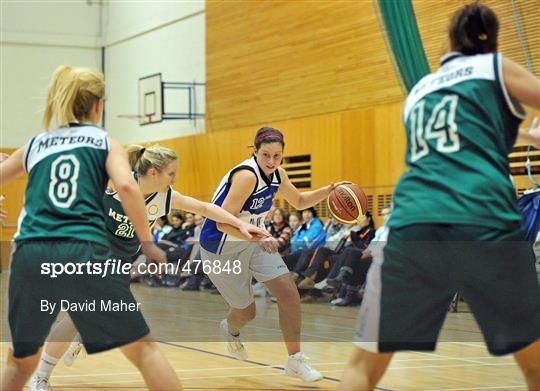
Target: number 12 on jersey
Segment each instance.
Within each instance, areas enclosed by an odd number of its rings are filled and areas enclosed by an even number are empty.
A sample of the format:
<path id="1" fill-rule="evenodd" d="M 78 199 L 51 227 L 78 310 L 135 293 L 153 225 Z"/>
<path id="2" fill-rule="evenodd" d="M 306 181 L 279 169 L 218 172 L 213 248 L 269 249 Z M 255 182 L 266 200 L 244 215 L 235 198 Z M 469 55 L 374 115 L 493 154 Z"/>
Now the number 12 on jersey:
<path id="1" fill-rule="evenodd" d="M 424 99 L 418 102 L 411 111 L 410 118 L 411 161 L 414 162 L 419 160 L 429 154 L 429 146 L 426 140 L 432 139 L 436 140 L 436 150 L 441 153 L 453 153 L 460 150 L 460 140 L 457 125 L 455 121 L 456 112 L 458 104 L 458 95 L 446 95 L 435 106 L 431 112 L 429 120 L 424 125 L 425 105 L 426 103 Z"/>

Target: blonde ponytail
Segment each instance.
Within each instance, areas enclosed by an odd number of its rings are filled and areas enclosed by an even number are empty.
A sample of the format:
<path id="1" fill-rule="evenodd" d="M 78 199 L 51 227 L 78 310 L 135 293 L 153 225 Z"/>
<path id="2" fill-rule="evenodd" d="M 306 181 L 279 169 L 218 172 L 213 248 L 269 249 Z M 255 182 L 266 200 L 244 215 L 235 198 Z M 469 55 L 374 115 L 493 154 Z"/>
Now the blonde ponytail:
<path id="1" fill-rule="evenodd" d="M 177 154 L 172 149 L 156 144 L 149 147 L 145 147 L 133 144 L 127 147 L 128 159 L 132 169 L 134 171 L 141 176 L 146 175 L 149 169 L 153 168 L 160 172 L 170 163 L 178 159 Z"/>
<path id="2" fill-rule="evenodd" d="M 74 68 L 67 65 L 62 65 L 55 70 L 51 79 L 46 102 L 43 119 L 43 124 L 46 130 L 50 128 L 52 121 L 56 120 L 58 126 L 63 127 L 68 127 L 70 122 L 77 121 L 81 122 L 88 118 L 94 105 L 98 100 L 103 98 L 105 85 L 103 74 L 86 68 Z"/>

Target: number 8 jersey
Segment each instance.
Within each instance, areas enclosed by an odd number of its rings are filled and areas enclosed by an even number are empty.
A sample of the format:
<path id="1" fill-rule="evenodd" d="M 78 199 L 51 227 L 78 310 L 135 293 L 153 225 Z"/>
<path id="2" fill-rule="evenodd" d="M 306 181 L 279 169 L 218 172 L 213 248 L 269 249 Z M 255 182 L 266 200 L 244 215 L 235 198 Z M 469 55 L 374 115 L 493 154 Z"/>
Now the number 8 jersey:
<path id="1" fill-rule="evenodd" d="M 254 156 L 246 160 L 235 167 L 226 174 L 221 181 L 213 197 L 212 202 L 218 206 L 222 205 L 229 191 L 232 177 L 237 171 L 244 170 L 248 170 L 254 173 L 257 179 L 257 182 L 251 194 L 241 209 L 240 213 L 237 217 L 246 222 L 264 228 L 264 222 L 266 215 L 271 208 L 273 203 L 273 199 L 278 190 L 281 183 L 281 179 L 277 169 L 269 179 L 259 166 Z M 216 222 L 207 218 L 205 221 L 201 230 L 200 241 L 201 247 L 210 252 L 216 254 L 228 254 L 239 251 L 243 248 L 247 246 L 248 242 L 244 242 L 243 239 L 232 237 L 218 230 L 216 226 Z"/>
<path id="2" fill-rule="evenodd" d="M 449 53 L 442 58 L 440 69 L 435 73 L 426 76 L 418 82 L 407 97 L 403 111 L 403 120 L 407 133 L 406 165 L 410 169 L 401 177 L 394 194 L 394 209 L 388 223 L 389 227 L 400 227 L 412 224 L 430 223 L 479 225 L 502 229 L 511 227 L 520 222 L 515 193 L 510 177 L 508 157 L 517 136 L 518 127 L 525 115 L 519 103 L 511 99 L 504 85 L 501 54 L 489 54 L 466 56 L 459 53 Z"/>
<path id="3" fill-rule="evenodd" d="M 105 165 L 109 150 L 107 132 L 93 125 L 70 124 L 70 128 L 62 128 L 39 134 L 29 141 L 24 154 L 24 166 L 28 174 L 23 206 L 18 224 L 18 231 L 15 236 L 16 241 L 39 238 L 65 238 L 107 243 L 103 209 L 103 194 L 108 180 Z"/>

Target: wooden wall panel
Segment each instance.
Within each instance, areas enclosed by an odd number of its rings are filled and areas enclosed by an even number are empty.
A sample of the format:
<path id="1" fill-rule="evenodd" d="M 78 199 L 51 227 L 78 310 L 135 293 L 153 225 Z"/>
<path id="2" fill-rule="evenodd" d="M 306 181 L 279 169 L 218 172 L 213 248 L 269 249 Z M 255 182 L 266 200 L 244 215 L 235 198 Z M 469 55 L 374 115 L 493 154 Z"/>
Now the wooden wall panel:
<path id="1" fill-rule="evenodd" d="M 207 42 L 206 48 L 207 68 L 207 132 L 293 118 L 300 118 L 399 101 L 403 96 L 386 48 L 372 1 L 258 1 L 245 1 L 207 2 L 206 10 Z"/>
<path id="2" fill-rule="evenodd" d="M 405 135 L 400 119 L 401 103 L 385 105 L 344 112 L 327 114 L 299 119 L 279 121 L 263 125 L 271 125 L 283 131 L 286 143 L 285 156 L 310 154 L 312 161 L 312 188 L 317 188 L 338 180 L 350 180 L 362 186 L 368 194 L 374 197 L 374 210 L 378 207 L 377 196 L 390 194 L 404 168 Z M 180 172 L 176 189 L 181 192 L 209 202 L 216 186 L 227 171 L 244 159 L 250 156 L 251 150 L 245 147 L 252 144 L 255 132 L 263 123 L 255 126 L 231 129 L 195 136 L 163 141 L 159 143 L 175 149 L 180 154 Z"/>
<path id="3" fill-rule="evenodd" d="M 7 211 L 8 216 L 2 225 L 9 227 L 17 226 L 18 217 L 23 205 L 23 198 L 27 180 L 27 175 L 23 175 L 22 177 L 18 178 L 11 183 L 5 186 L 0 182 L 0 194 L 5 196 L 5 200 L 3 202 L 3 209 Z M 1 148 L 0 152 L 8 154 L 14 153 L 15 149 L 11 148 Z"/>
<path id="4" fill-rule="evenodd" d="M 365 187 L 376 187 L 394 185 L 404 169 L 405 135 L 400 118 L 402 103 L 396 103 L 342 113 L 344 137 L 342 156 L 345 177 L 355 181 Z"/>
<path id="5" fill-rule="evenodd" d="M 462 0 L 441 0 L 437 1 L 413 0 L 414 9 L 423 43 L 431 69 L 436 70 L 439 66 L 440 56 L 446 52 L 448 47 L 447 32 L 451 15 L 465 4 Z M 497 15 L 500 23 L 499 42 L 499 51 L 520 64 L 526 66 L 523 52 L 520 43 L 512 9 L 511 1 L 485 0 L 481 2 L 492 8 Z M 533 72 L 540 77 L 540 0 L 516 0 L 516 5 L 528 53 L 533 65 Z"/>
<path id="6" fill-rule="evenodd" d="M 226 130 L 197 136 L 161 141 L 160 143 L 176 150 L 180 156 L 180 173 L 178 177 L 177 189 L 182 192 L 209 201 L 214 190 L 225 173 L 234 166 L 251 155 L 252 149 L 247 147 L 253 144 L 254 135 L 261 124 L 256 126 Z M 312 185 L 317 187 L 342 179 L 342 141 L 341 112 L 294 120 L 280 121 L 270 124 L 284 132 L 286 145 L 285 150 L 285 156 L 312 154 L 312 170 L 317 174 L 313 176 Z"/>

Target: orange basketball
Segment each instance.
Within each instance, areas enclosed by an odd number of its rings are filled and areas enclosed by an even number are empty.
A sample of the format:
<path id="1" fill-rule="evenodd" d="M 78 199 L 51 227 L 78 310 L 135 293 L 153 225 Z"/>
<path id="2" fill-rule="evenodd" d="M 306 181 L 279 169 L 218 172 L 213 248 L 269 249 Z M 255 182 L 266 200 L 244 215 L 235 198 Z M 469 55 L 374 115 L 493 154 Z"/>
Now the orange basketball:
<path id="1" fill-rule="evenodd" d="M 366 196 L 360 187 L 355 184 L 351 183 L 349 184 L 339 185 L 330 193 L 327 199 L 328 209 L 332 215 L 334 217 L 339 221 L 346 224 L 353 224 L 360 220 L 367 211 L 368 205 L 368 201 Z"/>

